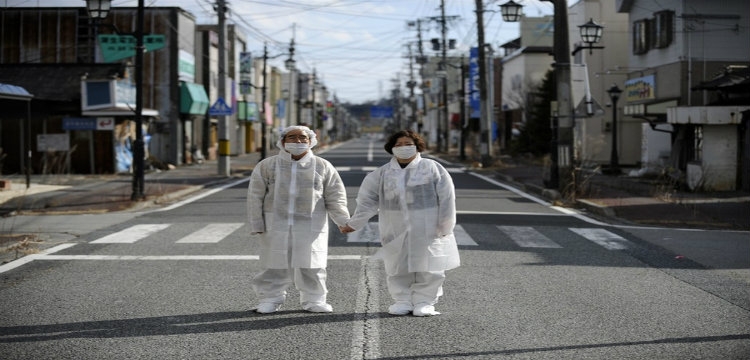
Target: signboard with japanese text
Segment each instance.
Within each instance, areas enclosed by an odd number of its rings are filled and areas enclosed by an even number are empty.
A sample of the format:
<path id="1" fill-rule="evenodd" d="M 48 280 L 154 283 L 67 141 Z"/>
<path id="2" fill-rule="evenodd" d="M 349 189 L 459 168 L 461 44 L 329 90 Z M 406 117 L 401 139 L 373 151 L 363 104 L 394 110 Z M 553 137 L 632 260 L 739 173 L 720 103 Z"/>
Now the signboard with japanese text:
<path id="1" fill-rule="evenodd" d="M 130 57 L 135 56 L 135 50 L 137 39 L 133 35 L 99 34 L 98 39 L 99 45 L 101 50 L 104 62 L 111 62 Z M 146 51 L 154 51 L 165 47 L 165 35 L 143 35 L 143 44 Z"/>
<path id="2" fill-rule="evenodd" d="M 469 67 L 469 92 L 470 118 L 481 118 L 480 109 L 479 77 L 478 60 L 478 48 L 474 47 L 470 48 Z"/>
<path id="3" fill-rule="evenodd" d="M 96 118 L 81 118 L 67 117 L 62 119 L 63 123 L 62 126 L 63 130 L 97 130 Z"/>

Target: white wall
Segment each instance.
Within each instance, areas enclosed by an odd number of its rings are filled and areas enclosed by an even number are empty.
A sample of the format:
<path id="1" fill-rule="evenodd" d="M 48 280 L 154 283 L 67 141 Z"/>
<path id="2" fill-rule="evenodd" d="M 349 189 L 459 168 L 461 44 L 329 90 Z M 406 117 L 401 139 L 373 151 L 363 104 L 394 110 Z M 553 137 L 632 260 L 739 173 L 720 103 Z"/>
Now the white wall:
<path id="1" fill-rule="evenodd" d="M 662 10 L 675 10 L 675 18 L 674 39 L 672 45 L 663 49 L 651 49 L 646 54 L 638 55 L 630 55 L 638 59 L 633 66 L 645 67 L 654 67 L 665 64 L 686 60 L 691 57 L 693 61 L 748 61 L 750 57 L 750 44 L 747 40 L 750 36 L 750 1 L 744 0 L 728 0 L 716 1 L 694 0 L 661 0 L 657 2 L 650 0 L 634 0 L 630 15 L 630 22 L 653 17 L 653 13 Z M 691 20 L 683 18 L 683 16 L 697 15 L 739 15 L 740 19 L 728 19 L 716 18 Z M 632 50 L 632 36 L 629 45 Z"/>
<path id="2" fill-rule="evenodd" d="M 702 180 L 704 189 L 714 191 L 728 191 L 736 189 L 737 162 L 737 126 L 729 125 L 713 125 L 711 126 L 703 126 L 703 135 L 704 139 L 703 156 L 701 164 L 703 177 Z"/>

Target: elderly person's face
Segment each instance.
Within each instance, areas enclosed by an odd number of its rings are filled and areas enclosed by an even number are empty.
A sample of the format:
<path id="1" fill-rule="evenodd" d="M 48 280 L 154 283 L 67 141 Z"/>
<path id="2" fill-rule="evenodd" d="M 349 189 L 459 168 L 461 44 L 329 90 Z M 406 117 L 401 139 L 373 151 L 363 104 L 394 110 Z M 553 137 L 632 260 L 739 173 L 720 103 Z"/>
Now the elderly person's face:
<path id="1" fill-rule="evenodd" d="M 284 136 L 282 140 L 282 144 L 287 143 L 309 143 L 310 139 L 304 131 L 297 129 L 292 129 Z"/>

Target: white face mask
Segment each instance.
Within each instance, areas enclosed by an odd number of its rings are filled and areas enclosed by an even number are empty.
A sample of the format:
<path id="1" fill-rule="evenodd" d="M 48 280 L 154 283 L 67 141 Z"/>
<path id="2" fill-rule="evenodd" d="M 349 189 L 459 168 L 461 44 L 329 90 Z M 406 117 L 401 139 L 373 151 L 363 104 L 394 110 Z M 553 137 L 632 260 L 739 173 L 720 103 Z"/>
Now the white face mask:
<path id="1" fill-rule="evenodd" d="M 285 143 L 284 146 L 285 150 L 293 155 L 297 156 L 302 154 L 309 150 L 309 144 L 307 143 Z"/>
<path id="2" fill-rule="evenodd" d="M 415 145 L 410 145 L 408 146 L 404 146 L 394 147 L 393 146 L 392 151 L 395 156 L 400 159 L 408 159 L 416 155 L 417 151 Z"/>

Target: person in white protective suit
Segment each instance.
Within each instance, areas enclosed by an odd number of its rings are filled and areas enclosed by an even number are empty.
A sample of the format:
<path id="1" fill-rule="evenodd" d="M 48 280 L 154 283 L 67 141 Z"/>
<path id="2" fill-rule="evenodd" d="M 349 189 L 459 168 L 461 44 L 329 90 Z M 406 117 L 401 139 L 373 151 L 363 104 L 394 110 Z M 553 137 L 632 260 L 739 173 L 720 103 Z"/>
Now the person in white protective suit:
<path id="1" fill-rule="evenodd" d="M 253 277 L 252 286 L 260 300 L 255 312 L 270 313 L 278 311 L 286 298 L 287 288 L 293 283 L 300 293 L 300 302 L 304 310 L 312 312 L 332 312 L 332 307 L 327 302 L 326 272 L 328 249 L 328 215 L 341 228 L 349 219 L 346 191 L 339 174 L 330 162 L 313 154 L 311 148 L 317 144 L 316 133 L 304 126 L 289 126 L 282 131 L 277 145 L 281 150 L 279 154 L 260 161 L 251 173 L 247 196 L 247 210 L 250 235 L 260 244 L 259 260 L 262 270 Z"/>
<path id="2" fill-rule="evenodd" d="M 362 229 L 374 215 L 379 215 L 379 229 L 382 246 L 377 255 L 383 259 L 387 278 L 387 287 L 395 303 L 389 307 L 389 313 L 395 315 L 433 316 L 439 314 L 434 306 L 442 295 L 445 272 L 461 265 L 454 233 L 456 219 L 454 184 L 447 170 L 435 161 L 421 157 L 420 153 L 426 148 L 424 140 L 416 133 L 410 130 L 402 130 L 390 136 L 384 146 L 386 151 L 394 156 L 389 162 L 366 176 L 358 192 L 356 210 L 347 224 L 341 231 L 346 233 Z"/>

